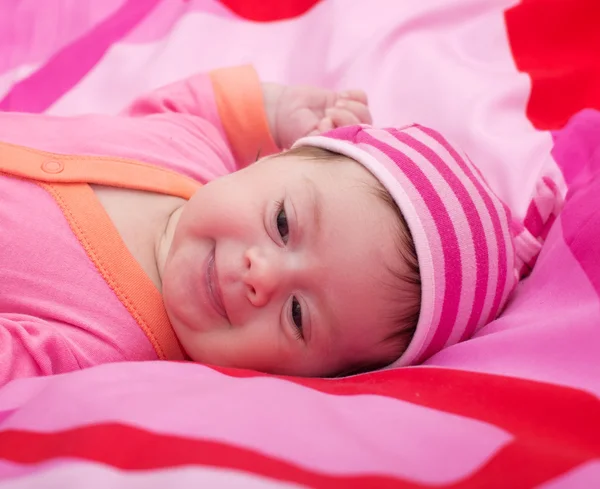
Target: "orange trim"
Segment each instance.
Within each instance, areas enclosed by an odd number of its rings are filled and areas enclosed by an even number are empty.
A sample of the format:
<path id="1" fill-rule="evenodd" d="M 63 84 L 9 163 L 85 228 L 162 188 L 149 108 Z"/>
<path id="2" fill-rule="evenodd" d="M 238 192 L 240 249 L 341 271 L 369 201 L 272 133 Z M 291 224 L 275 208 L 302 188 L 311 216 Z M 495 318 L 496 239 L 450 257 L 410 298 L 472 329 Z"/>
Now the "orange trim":
<path id="1" fill-rule="evenodd" d="M 129 251 L 105 210 L 87 183 L 143 190 L 189 198 L 202 185 L 192 179 L 164 169 L 125 159 L 83 156 L 60 155 L 0 142 L 0 172 L 16 177 L 34 180 L 54 198 L 63 213 L 75 235 L 103 278 L 138 324 L 151 343 L 159 359 L 178 360 L 187 359 L 171 326 L 159 291 Z"/>
<path id="2" fill-rule="evenodd" d="M 234 67 L 212 71 L 209 75 L 212 82 L 216 103 L 223 126 L 239 165 L 243 167 L 255 161 L 258 154 L 265 156 L 279 151 L 270 132 L 269 125 L 265 111 L 261 84 L 257 74 L 251 66 Z"/>
<path id="3" fill-rule="evenodd" d="M 58 154 L 6 143 L 0 143 L 0 168 L 5 172 L 15 176 L 50 183 L 91 183 L 99 185 L 148 191 L 189 199 L 201 185 L 196 180 L 169 170 L 128 159 L 94 156 L 68 155 Z"/>
<path id="4" fill-rule="evenodd" d="M 169 321 L 160 293 L 129 252 L 106 212 L 88 184 L 49 184 L 38 182 L 56 201 L 66 218 L 73 232 L 104 279 L 144 332 L 154 348 L 159 359 L 182 360 L 184 356 Z"/>

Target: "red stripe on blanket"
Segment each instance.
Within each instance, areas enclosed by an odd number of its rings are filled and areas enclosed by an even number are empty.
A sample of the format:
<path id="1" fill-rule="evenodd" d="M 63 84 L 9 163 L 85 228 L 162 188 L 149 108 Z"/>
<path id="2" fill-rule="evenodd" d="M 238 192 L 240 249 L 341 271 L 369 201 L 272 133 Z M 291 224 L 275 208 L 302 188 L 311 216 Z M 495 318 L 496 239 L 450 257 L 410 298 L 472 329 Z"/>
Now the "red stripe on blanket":
<path id="1" fill-rule="evenodd" d="M 265 22 L 282 20 L 297 17 L 302 15 L 322 0 L 220 0 L 222 4 L 227 7 L 239 16 L 248 20 Z"/>
<path id="2" fill-rule="evenodd" d="M 45 111 L 81 80 L 91 70 L 113 44 L 123 38 L 149 14 L 161 0 L 129 0 L 112 15 L 96 26 L 85 35 L 75 40 L 56 54 L 43 66 L 28 77 L 13 86 L 9 93 L 0 102 L 0 111 L 16 111 L 36 113 Z"/>
<path id="3" fill-rule="evenodd" d="M 600 2 L 596 0 L 523 0 L 520 4 L 506 11 L 505 17 L 511 49 L 517 68 L 531 77 L 532 87 L 526 115 L 537 129 L 557 129 L 563 127 L 569 118 L 583 108 L 600 108 L 600 28 Z"/>
<path id="4" fill-rule="evenodd" d="M 500 376 L 434 368 L 409 368 L 335 380 L 309 379 L 289 379 L 295 382 L 317 390 L 337 395 L 378 394 L 493 424 L 511 433 L 516 438 L 478 470 L 458 483 L 440 487 L 472 488 L 481 487 L 531 487 L 552 479 L 590 460 L 600 457 L 600 400 L 588 393 L 571 388 Z M 371 476 L 337 477 L 316 473 L 252 451 L 224 444 L 151 433 L 131 427 L 113 424 L 106 424 L 53 433 L 33 433 L 22 431 L 0 431 L 0 457 L 19 463 L 35 463 L 59 457 L 75 457 L 102 462 L 121 468 L 134 470 L 196 464 L 232 468 L 317 487 L 424 487 L 415 483 L 392 478 Z M 226 374 L 243 377 L 251 376 L 248 372 L 218 369 Z"/>
<path id="5" fill-rule="evenodd" d="M 600 456 L 600 400 L 591 394 L 574 388 L 497 375 L 430 367 L 415 367 L 369 373 L 358 376 L 339 379 L 311 379 L 287 377 L 286 380 L 329 394 L 342 395 L 374 394 L 393 398 L 445 412 L 483 421 L 496 426 L 518 437 L 531 440 L 542 438 L 545 444 L 552 439 L 567 456 L 571 449 L 586 455 L 585 460 Z M 227 375 L 235 377 L 253 377 L 262 375 L 249 371 L 211 367 Z"/>
<path id="6" fill-rule="evenodd" d="M 102 463 L 126 470 L 146 470 L 189 465 L 199 465 L 233 469 L 261 475 L 274 479 L 293 482 L 316 488 L 400 488 L 421 489 L 429 486 L 403 481 L 389 477 L 373 475 L 357 476 L 332 476 L 304 469 L 298 466 L 246 449 L 212 441 L 192 439 L 148 432 L 138 428 L 117 424 L 104 424 L 84 427 L 56 433 L 34 433 L 22 431 L 10 431 L 0 432 L 0 458 L 23 464 L 33 464 L 56 458 L 78 458 Z"/>
<path id="7" fill-rule="evenodd" d="M 429 485 L 382 475 L 356 475 L 352 476 L 330 475 L 309 470 L 247 449 L 213 441 L 186 438 L 149 432 L 135 427 L 118 424 L 101 424 L 54 433 L 35 433 L 17 430 L 0 432 L 0 458 L 23 464 L 35 464 L 54 459 L 81 459 L 109 465 L 124 470 L 150 470 L 192 465 L 207 466 L 247 472 L 279 480 L 325 489 L 341 487 L 348 488 L 399 488 L 422 489 Z M 520 439 L 504 447 L 483 467 L 456 483 L 435 485 L 440 488 L 475 489 L 484 487 L 489 489 L 509 487 L 513 489 L 534 487 L 569 471 L 589 459 L 585 453 L 562 446 L 559 439 L 541 438 L 536 440 Z"/>

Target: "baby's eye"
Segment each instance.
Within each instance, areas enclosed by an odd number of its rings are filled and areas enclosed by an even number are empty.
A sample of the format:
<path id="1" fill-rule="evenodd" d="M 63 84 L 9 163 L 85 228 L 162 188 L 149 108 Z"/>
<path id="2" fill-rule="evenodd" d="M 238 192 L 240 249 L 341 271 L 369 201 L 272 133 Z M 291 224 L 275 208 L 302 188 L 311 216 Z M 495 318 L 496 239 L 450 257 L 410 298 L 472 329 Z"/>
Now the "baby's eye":
<path id="1" fill-rule="evenodd" d="M 278 232 L 284 244 L 287 244 L 289 237 L 289 232 L 287 216 L 286 215 L 285 210 L 282 206 L 277 214 L 276 223 Z"/>
<path id="2" fill-rule="evenodd" d="M 296 333 L 300 340 L 304 338 L 303 332 L 302 319 L 302 309 L 300 304 L 296 297 L 292 297 L 291 308 L 291 314 L 293 322 L 296 327 Z"/>

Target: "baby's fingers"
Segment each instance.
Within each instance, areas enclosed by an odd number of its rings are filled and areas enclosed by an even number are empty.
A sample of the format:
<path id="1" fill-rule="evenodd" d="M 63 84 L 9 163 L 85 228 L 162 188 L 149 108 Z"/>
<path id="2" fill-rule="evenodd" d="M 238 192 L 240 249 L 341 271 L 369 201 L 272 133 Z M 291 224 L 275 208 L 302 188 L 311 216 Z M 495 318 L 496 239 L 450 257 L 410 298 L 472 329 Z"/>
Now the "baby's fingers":
<path id="1" fill-rule="evenodd" d="M 367 93 L 362 90 L 350 89 L 352 90 L 341 91 L 338 96 L 342 99 L 347 99 L 356 101 L 361 103 L 365 105 L 368 105 Z"/>
<path id="2" fill-rule="evenodd" d="M 342 108 L 335 107 L 333 108 L 327 109 L 326 114 L 328 119 L 330 119 L 334 127 L 340 127 L 359 124 L 362 122 L 354 113 L 346 109 Z"/>
<path id="3" fill-rule="evenodd" d="M 367 106 L 363 103 L 351 100 L 345 99 L 340 99 L 335 103 L 335 108 L 344 110 L 352 113 L 359 121 L 355 123 L 360 123 L 371 124 L 372 120 L 370 112 Z"/>
<path id="4" fill-rule="evenodd" d="M 320 121 L 315 129 L 308 133 L 308 136 L 317 135 L 332 130 L 334 127 L 333 122 L 329 117 L 325 117 Z"/>

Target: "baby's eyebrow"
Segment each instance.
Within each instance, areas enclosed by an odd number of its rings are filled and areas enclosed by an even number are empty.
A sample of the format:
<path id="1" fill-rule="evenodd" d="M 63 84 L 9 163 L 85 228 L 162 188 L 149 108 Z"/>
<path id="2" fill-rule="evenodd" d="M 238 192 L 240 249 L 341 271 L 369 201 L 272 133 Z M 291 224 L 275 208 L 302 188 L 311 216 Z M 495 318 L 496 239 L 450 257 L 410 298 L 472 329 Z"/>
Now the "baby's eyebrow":
<path id="1" fill-rule="evenodd" d="M 315 182 L 309 177 L 305 176 L 304 179 L 307 184 L 309 191 L 310 198 L 313 209 L 313 213 L 314 231 L 317 235 L 321 233 L 322 213 L 322 196 Z"/>

